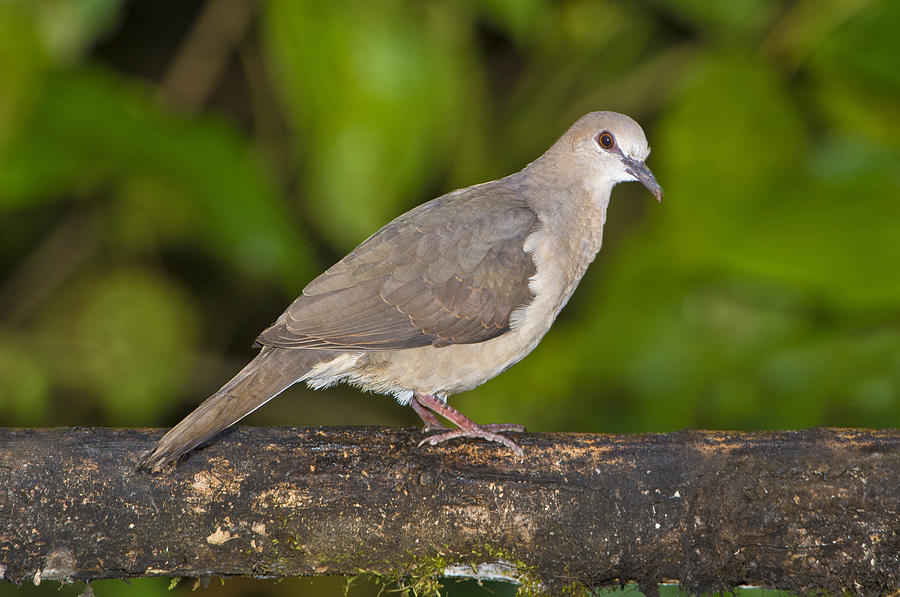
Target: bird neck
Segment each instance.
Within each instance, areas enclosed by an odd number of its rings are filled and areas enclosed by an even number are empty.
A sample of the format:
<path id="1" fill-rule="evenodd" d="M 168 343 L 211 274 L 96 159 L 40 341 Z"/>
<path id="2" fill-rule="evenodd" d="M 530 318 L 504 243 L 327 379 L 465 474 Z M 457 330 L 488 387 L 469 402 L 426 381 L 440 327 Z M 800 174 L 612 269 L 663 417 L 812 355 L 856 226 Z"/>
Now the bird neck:
<path id="1" fill-rule="evenodd" d="M 536 160 L 517 175 L 520 191 L 537 214 L 544 228 L 560 245 L 561 255 L 567 256 L 573 277 L 576 283 L 601 247 L 603 228 L 612 187 L 612 183 L 591 184 L 570 175 L 558 168 L 549 167 L 545 161 Z"/>
<path id="2" fill-rule="evenodd" d="M 602 226 L 609 203 L 611 191 L 615 183 L 604 179 L 589 179 L 572 175 L 571 171 L 555 166 L 551 160 L 538 159 L 516 175 L 521 192 L 528 197 L 529 202 L 539 215 L 545 214 L 561 220 L 590 222 Z"/>
<path id="3" fill-rule="evenodd" d="M 576 163 L 572 158 L 572 154 L 565 145 L 561 146 L 562 139 L 544 154 L 529 164 L 518 174 L 534 190 L 534 195 L 554 198 L 563 196 L 569 199 L 573 208 L 593 212 L 605 212 L 608 206 L 611 191 L 617 182 L 602 176 L 600 172 L 588 173 L 583 171 L 585 165 Z M 551 199 L 555 204 L 560 201 Z"/>

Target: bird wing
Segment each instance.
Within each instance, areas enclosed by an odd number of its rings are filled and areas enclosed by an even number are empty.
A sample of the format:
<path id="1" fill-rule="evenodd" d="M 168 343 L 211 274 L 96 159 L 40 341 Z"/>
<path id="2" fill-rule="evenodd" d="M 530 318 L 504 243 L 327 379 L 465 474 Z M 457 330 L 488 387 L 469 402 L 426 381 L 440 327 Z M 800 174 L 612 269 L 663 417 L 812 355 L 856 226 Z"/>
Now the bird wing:
<path id="1" fill-rule="evenodd" d="M 488 183 L 442 196 L 398 217 L 309 284 L 273 326 L 262 332 L 256 341 L 263 345 L 291 348 L 377 350 L 478 343 L 498 336 L 509 330 L 511 312 L 534 299 L 528 281 L 536 273 L 533 258 L 523 250 L 526 238 L 538 227 L 538 218 L 520 195 L 501 184 Z"/>

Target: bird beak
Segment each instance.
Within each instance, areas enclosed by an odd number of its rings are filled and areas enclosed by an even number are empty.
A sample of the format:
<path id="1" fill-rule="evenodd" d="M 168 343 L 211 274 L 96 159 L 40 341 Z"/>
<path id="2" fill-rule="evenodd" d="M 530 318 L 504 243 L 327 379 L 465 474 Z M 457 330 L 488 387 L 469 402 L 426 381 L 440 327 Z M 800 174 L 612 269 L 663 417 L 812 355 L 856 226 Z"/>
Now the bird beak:
<path id="1" fill-rule="evenodd" d="M 626 166 L 626 171 L 633 176 L 647 188 L 656 198 L 660 203 L 661 201 L 663 192 L 661 187 L 657 182 L 654 176 L 645 163 L 626 157 L 622 157 L 622 161 Z"/>

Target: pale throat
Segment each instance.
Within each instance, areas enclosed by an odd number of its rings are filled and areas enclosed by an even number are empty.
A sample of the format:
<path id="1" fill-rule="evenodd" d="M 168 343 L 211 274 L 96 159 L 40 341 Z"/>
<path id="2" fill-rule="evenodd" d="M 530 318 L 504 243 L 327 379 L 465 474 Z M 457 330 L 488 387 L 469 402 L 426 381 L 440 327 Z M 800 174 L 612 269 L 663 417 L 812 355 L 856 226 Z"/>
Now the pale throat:
<path id="1" fill-rule="evenodd" d="M 620 180 L 612 178 L 607 174 L 602 175 L 586 179 L 583 183 L 584 194 L 590 199 L 590 209 L 602 215 L 602 219 L 605 219 L 605 215 L 610 199 L 612 189 Z"/>
<path id="2" fill-rule="evenodd" d="M 575 205 L 564 237 L 570 246 L 571 255 L 576 256 L 577 268 L 582 274 L 601 247 L 602 241 L 602 233 L 612 188 L 615 183 L 607 180 L 600 180 L 592 184 L 586 184 L 584 189 Z"/>

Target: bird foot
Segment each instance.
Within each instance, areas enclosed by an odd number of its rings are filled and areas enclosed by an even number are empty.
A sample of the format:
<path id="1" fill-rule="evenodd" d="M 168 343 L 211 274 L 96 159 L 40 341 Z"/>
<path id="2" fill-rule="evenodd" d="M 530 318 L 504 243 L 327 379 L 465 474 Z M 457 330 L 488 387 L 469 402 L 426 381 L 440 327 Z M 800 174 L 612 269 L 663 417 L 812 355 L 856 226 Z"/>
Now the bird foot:
<path id="1" fill-rule="evenodd" d="M 477 438 L 502 444 L 514 452 L 519 459 L 524 459 L 524 451 L 517 443 L 503 435 L 489 430 L 487 425 L 483 426 L 478 425 L 474 428 L 464 429 L 456 429 L 433 435 L 422 440 L 418 445 L 420 447 L 426 443 L 433 446 L 448 440 L 456 438 Z"/>
<path id="2" fill-rule="evenodd" d="M 414 409 L 424 421 L 424 431 L 438 430 L 443 432 L 423 439 L 418 445 L 428 444 L 433 446 L 451 439 L 464 437 L 477 438 L 502 444 L 515 453 L 520 459 L 524 458 L 524 451 L 517 443 L 504 436 L 501 432 L 524 432 L 525 428 L 521 425 L 507 423 L 479 425 L 449 406 L 443 401 L 433 396 L 423 395 L 415 395 L 411 403 Z M 436 419 L 434 412 L 456 425 L 457 429 L 448 430 Z"/>

